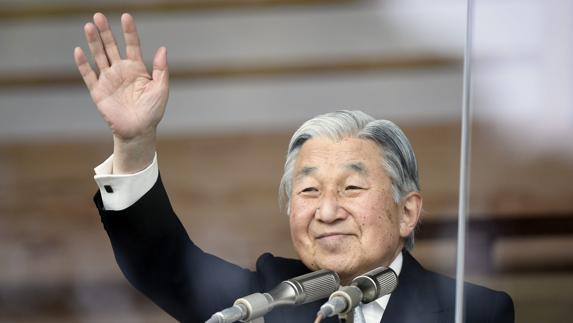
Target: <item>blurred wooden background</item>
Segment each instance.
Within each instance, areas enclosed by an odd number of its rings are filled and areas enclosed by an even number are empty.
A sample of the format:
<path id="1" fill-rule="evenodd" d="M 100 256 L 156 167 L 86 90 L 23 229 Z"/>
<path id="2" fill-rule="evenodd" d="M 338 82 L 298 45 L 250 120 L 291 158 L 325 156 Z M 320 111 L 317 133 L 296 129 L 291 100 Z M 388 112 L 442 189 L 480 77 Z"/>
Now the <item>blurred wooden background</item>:
<path id="1" fill-rule="evenodd" d="M 0 322 L 170 322 L 174 321 L 130 286 L 118 270 L 110 246 L 91 199 L 96 189 L 91 169 L 110 155 L 112 147 L 108 131 L 93 107 L 72 64 L 71 52 L 74 45 L 83 45 L 81 27 L 96 9 L 116 17 L 123 11 L 134 12 L 140 28 L 146 58 L 158 44 L 169 47 L 173 78 L 170 104 L 160 131 L 159 161 L 164 182 L 176 211 L 194 240 L 205 250 L 249 268 L 263 251 L 294 257 L 289 236 L 287 218 L 278 211 L 277 192 L 289 136 L 302 121 L 322 112 L 342 108 L 356 108 L 397 122 L 411 139 L 419 162 L 425 210 L 414 253 L 428 268 L 454 275 L 459 151 L 459 106 L 461 102 L 461 51 L 464 7 L 451 0 L 430 4 L 419 1 L 300 0 L 130 1 L 120 7 L 113 1 L 63 1 L 55 3 L 32 1 L 9 1 L 0 11 L 0 184 Z M 479 7 L 478 18 L 491 11 L 498 15 L 485 20 L 496 30 L 478 29 L 472 162 L 471 211 L 467 266 L 469 280 L 511 293 L 516 306 L 517 322 L 569 322 L 573 312 L 573 189 L 573 155 L 570 132 L 560 132 L 571 108 L 559 111 L 559 102 L 548 99 L 541 104 L 520 81 L 532 76 L 520 70 L 508 78 L 500 72 L 509 67 L 529 68 L 536 43 L 519 40 L 502 48 L 493 34 L 514 38 L 540 26 L 517 18 L 534 11 L 527 0 L 524 8 L 511 2 Z M 570 84 L 553 72 L 550 79 L 539 77 L 549 85 L 538 90 L 551 98 L 562 94 L 554 84 Z M 565 38 L 547 38 L 545 45 L 561 44 Z"/>

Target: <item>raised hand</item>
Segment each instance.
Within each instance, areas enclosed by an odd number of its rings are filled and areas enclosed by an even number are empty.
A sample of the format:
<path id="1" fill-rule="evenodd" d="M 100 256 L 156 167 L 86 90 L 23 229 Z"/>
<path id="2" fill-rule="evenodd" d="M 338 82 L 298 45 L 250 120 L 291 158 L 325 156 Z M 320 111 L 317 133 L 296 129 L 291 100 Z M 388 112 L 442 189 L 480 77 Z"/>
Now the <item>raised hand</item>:
<path id="1" fill-rule="evenodd" d="M 155 138 L 157 126 L 163 116 L 168 98 L 168 87 L 169 79 L 166 52 L 164 46 L 158 49 L 153 60 L 153 70 L 151 74 L 147 71 L 143 61 L 138 33 L 132 16 L 128 14 L 122 14 L 121 22 L 126 48 L 126 57 L 122 58 L 106 17 L 100 13 L 96 13 L 93 18 L 95 23 L 87 23 L 84 27 L 85 34 L 92 56 L 99 71 L 99 75 L 92 69 L 82 49 L 77 46 L 74 51 L 74 59 L 93 100 L 98 110 L 111 129 L 114 137 L 114 173 L 128 173 L 138 171 L 150 163 L 155 151 Z"/>

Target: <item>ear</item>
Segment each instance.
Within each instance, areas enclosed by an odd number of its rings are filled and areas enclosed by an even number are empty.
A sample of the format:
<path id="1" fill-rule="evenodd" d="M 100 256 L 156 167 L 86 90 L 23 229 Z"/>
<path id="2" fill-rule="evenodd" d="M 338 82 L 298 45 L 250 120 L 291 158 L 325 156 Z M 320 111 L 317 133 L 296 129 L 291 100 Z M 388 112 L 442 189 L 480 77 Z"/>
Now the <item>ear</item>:
<path id="1" fill-rule="evenodd" d="M 400 229 L 400 236 L 403 238 L 407 237 L 415 228 L 420 218 L 422 208 L 422 204 L 423 200 L 421 194 L 417 192 L 411 192 L 404 198 L 401 204 Z"/>

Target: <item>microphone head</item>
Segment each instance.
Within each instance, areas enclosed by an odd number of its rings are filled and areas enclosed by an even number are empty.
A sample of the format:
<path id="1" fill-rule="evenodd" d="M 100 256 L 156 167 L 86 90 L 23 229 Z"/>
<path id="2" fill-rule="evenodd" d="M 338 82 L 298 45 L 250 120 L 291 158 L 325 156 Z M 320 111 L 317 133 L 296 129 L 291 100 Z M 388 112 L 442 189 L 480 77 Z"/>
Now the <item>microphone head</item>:
<path id="1" fill-rule="evenodd" d="M 379 267 L 353 279 L 351 285 L 358 286 L 363 293 L 362 303 L 368 303 L 375 300 L 380 297 L 392 293 L 397 286 L 398 282 L 398 276 L 393 270 L 387 267 Z"/>
<path id="2" fill-rule="evenodd" d="M 295 304 L 303 304 L 312 302 L 324 298 L 328 297 L 340 287 L 340 279 L 337 273 L 330 270 L 323 269 L 287 280 L 286 283 L 290 284 L 296 291 L 297 296 L 296 297 Z"/>
<path id="3" fill-rule="evenodd" d="M 242 320 L 250 321 L 263 316 L 277 306 L 286 305 L 298 305 L 307 303 L 327 297 L 339 288 L 340 280 L 336 272 L 328 270 L 319 270 L 281 282 L 280 284 L 268 292 L 251 294 L 236 300 L 234 305 L 242 311 L 240 315 Z"/>

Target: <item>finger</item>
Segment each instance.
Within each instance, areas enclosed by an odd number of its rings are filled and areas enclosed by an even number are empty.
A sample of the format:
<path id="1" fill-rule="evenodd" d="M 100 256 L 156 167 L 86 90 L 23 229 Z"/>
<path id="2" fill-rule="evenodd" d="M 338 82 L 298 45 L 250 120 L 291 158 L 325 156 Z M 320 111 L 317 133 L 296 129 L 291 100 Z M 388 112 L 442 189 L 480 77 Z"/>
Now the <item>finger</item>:
<path id="1" fill-rule="evenodd" d="M 165 47 L 160 47 L 157 51 L 154 57 L 153 66 L 152 77 L 154 81 L 158 81 L 161 86 L 168 86 L 169 79 L 169 75 L 167 61 L 167 52 Z"/>
<path id="2" fill-rule="evenodd" d="M 97 28 L 93 23 L 87 23 L 84 27 L 85 35 L 91 52 L 96 64 L 100 71 L 105 69 L 109 67 L 109 62 L 106 54 L 103 48 Z"/>
<path id="3" fill-rule="evenodd" d="M 111 64 L 112 64 L 121 60 L 121 57 L 113 34 L 108 22 L 107 18 L 101 13 L 96 13 L 93 18 L 95 25 L 96 25 L 103 44 L 104 49 Z"/>
<path id="4" fill-rule="evenodd" d="M 97 76 L 90 65 L 83 51 L 79 46 L 74 49 L 74 59 L 80 73 L 87 87 L 90 91 L 96 86 L 97 82 Z"/>
<path id="5" fill-rule="evenodd" d="M 124 37 L 126 48 L 126 55 L 128 59 L 143 61 L 138 33 L 137 32 L 134 20 L 130 14 L 124 13 L 121 17 L 121 21 Z"/>

